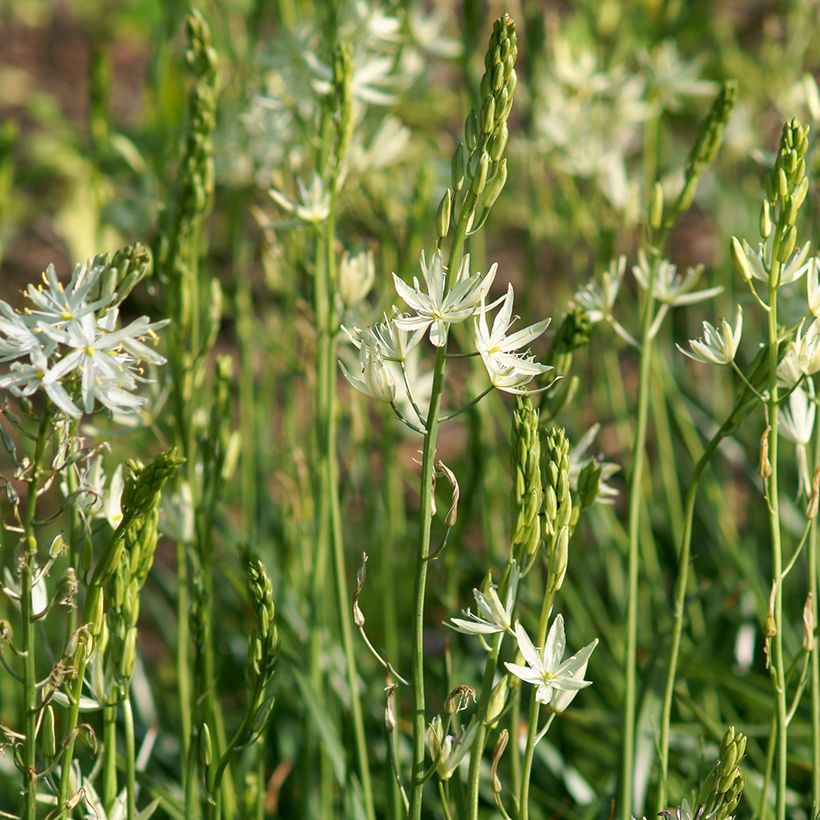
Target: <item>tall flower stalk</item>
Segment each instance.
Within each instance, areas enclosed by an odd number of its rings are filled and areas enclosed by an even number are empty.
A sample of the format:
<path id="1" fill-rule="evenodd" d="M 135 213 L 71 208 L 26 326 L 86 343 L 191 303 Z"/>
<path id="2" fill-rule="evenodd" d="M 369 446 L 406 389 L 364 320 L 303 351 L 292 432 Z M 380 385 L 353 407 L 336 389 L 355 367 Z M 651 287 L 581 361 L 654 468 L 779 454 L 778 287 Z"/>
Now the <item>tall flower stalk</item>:
<path id="1" fill-rule="evenodd" d="M 735 85 L 727 82 L 713 104 L 688 158 L 683 185 L 676 199 L 668 210 L 664 211 L 662 191 L 657 183 L 654 187 L 649 205 L 647 224 L 648 241 L 646 251 L 650 257 L 639 282 L 645 285 L 640 314 L 640 355 L 635 430 L 632 449 L 632 467 L 629 478 L 627 577 L 626 649 L 624 661 L 625 693 L 624 698 L 620 817 L 624 820 L 630 820 L 633 809 L 635 758 L 635 739 L 638 609 L 639 547 L 642 508 L 644 499 L 643 484 L 649 404 L 650 378 L 652 370 L 653 343 L 669 305 L 687 303 L 686 294 L 676 300 L 673 295 L 655 312 L 656 302 L 668 297 L 663 288 L 664 280 L 658 279 L 666 237 L 679 216 L 693 201 L 698 182 L 705 169 L 717 154 L 725 127 L 734 103 Z"/>
<path id="2" fill-rule="evenodd" d="M 465 240 L 469 230 L 477 230 L 499 193 L 506 177 L 506 161 L 502 159 L 507 139 L 507 120 L 517 82 L 514 66 L 517 53 L 515 25 L 511 17 L 506 15 L 495 22 L 485 60 L 485 72 L 481 84 L 482 107 L 478 116 L 474 110 L 468 117 L 464 143 L 460 144 L 453 161 L 454 191 L 448 191 L 439 213 L 444 209 L 446 213 L 439 226 L 439 244 L 448 235 L 450 226 L 450 196 L 457 197 L 452 207 L 456 215 L 443 291 L 444 298 L 455 288 L 462 263 Z M 432 526 L 434 465 L 447 352 L 446 339 L 436 350 L 430 401 L 424 424 L 420 494 L 420 525 L 414 579 L 412 677 L 413 699 L 413 759 L 409 814 L 412 820 L 420 820 L 422 808 L 426 723 L 424 677 L 424 611 Z M 476 212 L 480 197 L 484 202 L 484 214 Z M 486 191 L 492 164 L 491 192 Z M 457 196 L 464 185 L 462 197 Z"/>

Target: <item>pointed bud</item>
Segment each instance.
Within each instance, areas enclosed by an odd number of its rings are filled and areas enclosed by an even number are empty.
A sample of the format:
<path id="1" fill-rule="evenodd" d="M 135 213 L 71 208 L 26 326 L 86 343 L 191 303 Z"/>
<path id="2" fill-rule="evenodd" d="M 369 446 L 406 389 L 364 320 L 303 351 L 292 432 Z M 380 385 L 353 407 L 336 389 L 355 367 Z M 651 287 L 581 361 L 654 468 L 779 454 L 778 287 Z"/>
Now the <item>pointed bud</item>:
<path id="1" fill-rule="evenodd" d="M 436 217 L 437 234 L 440 239 L 446 238 L 449 232 L 451 219 L 452 199 L 452 191 L 448 188 L 441 200 L 438 207 Z"/>
<path id="2" fill-rule="evenodd" d="M 488 209 L 492 208 L 506 184 L 507 178 L 507 161 L 505 157 L 498 164 L 494 174 L 487 184 L 484 193 L 484 207 Z"/>
<path id="3" fill-rule="evenodd" d="M 454 154 L 451 165 L 451 179 L 453 191 L 457 193 L 462 189 L 467 166 L 467 155 L 464 143 L 460 142 Z"/>
<path id="4" fill-rule="evenodd" d="M 762 238 L 767 239 L 770 235 L 773 228 L 770 211 L 770 205 L 768 200 L 764 200 L 762 205 L 759 226 L 760 234 Z"/>
<path id="5" fill-rule="evenodd" d="M 649 224 L 655 230 L 659 230 L 661 226 L 663 218 L 663 210 L 664 204 L 663 189 L 660 183 L 656 182 L 653 188 L 649 211 Z"/>
<path id="6" fill-rule="evenodd" d="M 476 195 L 480 195 L 483 191 L 486 184 L 489 167 L 489 156 L 486 151 L 482 151 L 471 187 L 472 192 Z"/>

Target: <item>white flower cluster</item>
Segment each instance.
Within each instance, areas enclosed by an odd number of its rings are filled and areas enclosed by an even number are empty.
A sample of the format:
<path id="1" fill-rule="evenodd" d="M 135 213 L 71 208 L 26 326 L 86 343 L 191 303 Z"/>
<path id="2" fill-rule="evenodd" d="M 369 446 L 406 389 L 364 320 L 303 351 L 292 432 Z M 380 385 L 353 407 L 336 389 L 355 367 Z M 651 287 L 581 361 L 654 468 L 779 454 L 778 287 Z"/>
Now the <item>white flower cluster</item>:
<path id="1" fill-rule="evenodd" d="M 496 275 L 497 265 L 493 264 L 486 274 L 471 273 L 469 253 L 463 257 L 452 286 L 447 286 L 448 272 L 440 251 L 436 251 L 428 263 L 424 253 L 421 259 L 421 281 L 415 276 L 411 286 L 394 274 L 394 283 L 397 294 L 413 312 L 401 313 L 394 308 L 393 315 L 373 327 L 346 332 L 359 351 L 359 373 L 354 373 L 342 362 L 341 367 L 346 378 L 358 390 L 372 397 L 391 404 L 406 399 L 413 407 L 423 425 L 426 417 L 419 405 L 424 403 L 414 389 L 408 376 L 408 358 L 426 333 L 436 348 L 446 347 L 451 325 L 472 319 L 476 351 L 481 357 L 493 387 L 508 393 L 526 393 L 533 378 L 552 370 L 549 366 L 538 363 L 525 347 L 546 331 L 549 319 L 509 334 L 515 319 L 513 312 L 514 291 L 510 284 L 503 298 L 488 304 L 487 295 Z M 499 310 L 490 322 L 490 312 L 500 306 Z"/>
<path id="2" fill-rule="evenodd" d="M 9 371 L 0 377 L 0 387 L 19 397 L 29 397 L 41 389 L 63 414 L 75 418 L 94 411 L 97 402 L 115 413 L 133 413 L 146 403 L 146 399 L 135 394 L 139 384 L 148 382 L 142 367 L 144 363 L 162 365 L 166 360 L 144 342 L 156 339 L 155 331 L 166 325 L 168 320 L 152 324 L 147 317 L 142 317 L 117 330 L 118 310 L 115 306 L 116 293 L 96 298 L 103 266 L 78 265 L 68 283 L 64 285 L 59 281 L 53 266 L 49 265 L 39 286 L 30 285 L 24 293 L 29 303 L 23 311 L 15 310 L 0 300 L 0 363 L 12 362 Z"/>

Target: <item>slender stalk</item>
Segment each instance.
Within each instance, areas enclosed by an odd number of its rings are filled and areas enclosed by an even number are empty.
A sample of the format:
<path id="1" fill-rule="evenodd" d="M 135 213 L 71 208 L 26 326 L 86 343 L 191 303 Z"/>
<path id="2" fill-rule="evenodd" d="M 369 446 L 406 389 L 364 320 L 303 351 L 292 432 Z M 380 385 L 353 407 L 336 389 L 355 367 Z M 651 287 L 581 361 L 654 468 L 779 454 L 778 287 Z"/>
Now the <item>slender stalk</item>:
<path id="1" fill-rule="evenodd" d="M 34 571 L 37 549 L 37 540 L 34 526 L 39 481 L 51 419 L 50 408 L 45 406 L 38 430 L 31 472 L 27 482 L 27 495 L 23 521 L 24 535 L 24 559 L 21 563 L 21 614 L 23 626 L 22 644 L 23 664 L 23 700 L 25 735 L 23 758 L 25 768 L 24 781 L 24 820 L 34 820 L 36 816 L 36 741 L 37 719 L 36 659 L 35 627 L 32 596 Z"/>
<path id="2" fill-rule="evenodd" d="M 136 814 L 136 755 L 133 711 L 130 696 L 130 692 L 126 692 L 121 704 L 124 722 L 125 752 L 126 787 L 126 814 L 127 820 L 135 820 Z"/>
<path id="3" fill-rule="evenodd" d="M 768 422 L 770 429 L 768 443 L 768 456 L 771 470 L 765 485 L 771 535 L 773 581 L 775 585 L 773 619 L 775 633 L 772 640 L 773 656 L 770 660 L 770 670 L 775 691 L 777 724 L 777 804 L 776 815 L 779 820 L 785 820 L 786 814 L 787 759 L 788 739 L 785 669 L 782 635 L 783 628 L 782 609 L 782 550 L 779 511 L 778 488 L 778 394 L 777 375 L 778 355 L 777 294 L 780 264 L 776 260 L 780 244 L 776 241 L 774 245 L 772 269 L 770 274 L 769 295 L 768 331 L 769 345 Z"/>
<path id="4" fill-rule="evenodd" d="M 421 815 L 424 780 L 425 734 L 424 651 L 423 643 L 424 608 L 432 518 L 433 486 L 433 475 L 438 427 L 446 357 L 446 346 L 438 347 L 433 370 L 433 380 L 424 440 L 421 473 L 420 504 L 420 527 L 414 579 L 412 679 L 413 693 L 413 763 L 410 790 L 410 820 L 420 820 Z M 449 258 L 447 290 L 452 286 L 463 252 L 468 222 L 475 206 L 475 195 L 469 193 L 464 203 L 457 224 Z"/>
<path id="5" fill-rule="evenodd" d="M 334 313 L 333 298 L 336 278 L 335 235 L 337 174 L 331 176 L 331 205 L 322 242 L 325 262 L 317 273 L 316 310 L 320 336 L 318 374 L 323 383 L 319 385 L 321 399 L 318 409 L 319 438 L 321 455 L 320 472 L 320 484 L 322 491 L 319 501 L 321 506 L 320 519 L 325 522 L 325 533 L 331 545 L 338 619 L 344 654 L 357 761 L 367 820 L 375 820 L 375 809 L 364 721 L 358 691 L 358 678 L 353 639 L 349 593 L 345 569 L 344 545 L 341 520 L 336 442 L 337 436 L 336 341 L 338 330 Z"/>
<path id="6" fill-rule="evenodd" d="M 629 506 L 628 521 L 629 541 L 628 550 L 627 639 L 624 663 L 625 685 L 621 781 L 621 820 L 631 820 L 633 805 L 636 696 L 636 666 L 638 610 L 639 538 L 641 519 L 642 486 L 644 469 L 652 351 L 652 338 L 650 333 L 653 317 L 654 299 L 653 292 L 655 275 L 657 268 L 657 256 L 653 256 L 641 317 L 641 340 L 636 425 L 632 453 L 632 469 L 629 480 Z"/>
<path id="7" fill-rule="evenodd" d="M 538 729 L 538 718 L 540 710 L 540 705 L 536 698 L 536 688 L 533 687 L 529 706 L 526 742 L 521 772 L 521 779 L 518 806 L 518 820 L 528 820 L 529 814 L 529 791 L 531 772 Z M 553 603 L 554 593 L 549 593 L 544 596 L 539 620 L 536 644 L 539 648 L 545 645 L 549 616 Z"/>
<path id="8" fill-rule="evenodd" d="M 107 813 L 111 813 L 117 796 L 117 738 L 116 727 L 117 705 L 115 701 L 104 706 L 103 711 L 103 772 L 102 793 L 103 805 Z"/>
<path id="9" fill-rule="evenodd" d="M 820 806 L 820 662 L 816 636 L 814 636 L 810 655 L 811 675 L 811 734 L 812 756 L 812 799 L 815 806 Z M 817 522 L 816 516 L 812 522 L 809 536 L 808 553 L 809 594 L 811 598 L 812 621 L 816 628 L 818 621 L 818 599 Z M 814 439 L 814 469 L 820 464 L 820 432 L 815 428 Z"/>
<path id="10" fill-rule="evenodd" d="M 667 672 L 663 700 L 660 737 L 660 769 L 657 808 L 658 813 L 666 806 L 671 711 L 685 614 L 686 595 L 689 579 L 690 552 L 695 505 L 701 477 L 705 468 L 725 434 L 722 428 L 708 443 L 696 465 L 688 487 L 685 499 L 683 532 L 678 557 L 678 572 L 674 589 L 674 624 L 667 665 Z"/>
<path id="11" fill-rule="evenodd" d="M 469 818 L 478 818 L 479 787 L 480 775 L 480 764 L 486 740 L 487 730 L 485 720 L 492 693 L 494 676 L 497 668 L 500 649 L 503 639 L 503 632 L 495 635 L 487 658 L 482 682 L 480 699 L 476 711 L 476 717 L 479 721 L 471 752 L 468 779 L 468 796 Z M 500 600 L 506 600 L 512 564 L 508 561 L 499 589 Z"/>

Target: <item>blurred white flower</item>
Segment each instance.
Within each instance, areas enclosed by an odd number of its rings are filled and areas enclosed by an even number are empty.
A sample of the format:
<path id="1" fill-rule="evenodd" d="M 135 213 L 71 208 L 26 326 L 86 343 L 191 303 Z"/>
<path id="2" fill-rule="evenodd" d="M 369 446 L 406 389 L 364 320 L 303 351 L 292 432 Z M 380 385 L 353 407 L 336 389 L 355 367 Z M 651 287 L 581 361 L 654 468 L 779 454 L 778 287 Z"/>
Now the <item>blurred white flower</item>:
<path id="1" fill-rule="evenodd" d="M 682 59 L 673 40 L 665 40 L 654 48 L 651 53 L 645 52 L 641 55 L 640 60 L 647 78 L 648 87 L 655 94 L 660 110 L 677 111 L 682 108 L 682 98 L 709 96 L 716 91 L 716 83 L 700 79 L 702 59 L 686 60 Z"/>
<path id="2" fill-rule="evenodd" d="M 375 274 L 375 268 L 372 250 L 368 249 L 353 253 L 345 252 L 342 257 L 339 269 L 339 281 L 338 292 L 345 307 L 350 308 L 359 305 L 365 298 L 373 285 Z"/>
<path id="3" fill-rule="evenodd" d="M 811 477 L 809 468 L 807 447 L 811 441 L 816 417 L 816 406 L 814 400 L 812 382 L 808 381 L 810 393 L 800 387 L 795 388 L 789 396 L 788 408 L 782 408 L 780 416 L 780 431 L 785 438 L 795 444 L 801 489 L 808 498 L 811 494 Z"/>
<path id="4" fill-rule="evenodd" d="M 590 656 L 599 642 L 597 638 L 566 660 L 562 660 L 567 646 L 562 615 L 555 617 L 542 650 L 537 649 L 520 623 L 516 622 L 515 633 L 521 654 L 526 662 L 526 666 L 508 662 L 504 665 L 510 672 L 529 684 L 536 686 L 536 700 L 540 703 L 549 705 L 555 696 L 562 692 L 575 692 L 592 684 L 583 678 Z M 558 704 L 565 709 L 568 704 L 568 699 L 561 699 Z"/>
<path id="5" fill-rule="evenodd" d="M 309 223 L 318 223 L 324 221 L 329 214 L 331 197 L 318 173 L 313 172 L 307 185 L 301 179 L 297 179 L 298 201 L 293 200 L 274 188 L 268 191 L 269 195 L 280 208 L 295 216 L 300 220 Z"/>
<path id="6" fill-rule="evenodd" d="M 653 297 L 659 302 L 671 307 L 692 304 L 708 299 L 722 292 L 723 288 L 718 286 L 697 291 L 692 291 L 703 273 L 703 266 L 689 267 L 685 275 L 679 274 L 675 265 L 664 259 L 657 261 L 653 284 Z M 633 275 L 642 289 L 647 290 L 651 272 L 650 267 L 651 263 L 641 251 L 638 265 L 633 266 Z"/>
<path id="7" fill-rule="evenodd" d="M 820 317 L 820 257 L 815 256 L 808 262 L 807 279 L 807 299 L 810 312 L 816 317 Z"/>
<path id="8" fill-rule="evenodd" d="M 569 459 L 569 475 L 570 485 L 573 490 L 577 492 L 579 476 L 582 470 L 590 461 L 594 460 L 598 463 L 601 470 L 596 503 L 607 504 L 613 504 L 619 490 L 606 482 L 621 470 L 620 466 L 612 462 L 603 461 L 586 455 L 600 429 L 601 424 L 595 423 L 577 442 L 570 450 Z"/>
<path id="9" fill-rule="evenodd" d="M 408 355 L 417 345 L 425 332 L 424 328 L 408 331 L 401 327 L 397 321 L 400 315 L 396 314 L 391 319 L 385 315 L 383 322 L 364 329 L 356 328 L 350 330 L 342 325 L 342 328 L 350 340 L 357 348 L 368 347 L 378 350 L 384 359 L 397 362 L 404 361 Z"/>
<path id="10" fill-rule="evenodd" d="M 575 303 L 586 310 L 590 322 L 597 323 L 607 320 L 610 316 L 624 277 L 626 265 L 626 257 L 621 255 L 616 266 L 615 259 L 610 265 L 609 269 L 602 274 L 601 281 L 591 280 L 576 292 L 574 299 Z"/>
<path id="11" fill-rule="evenodd" d="M 742 332 L 742 309 L 738 305 L 734 329 L 725 318 L 718 329 L 707 322 L 703 321 L 703 339 L 689 339 L 691 352 L 684 350 L 680 345 L 676 345 L 683 354 L 696 361 L 709 364 L 725 365 L 733 362 L 738 348 Z"/>
<path id="12" fill-rule="evenodd" d="M 820 370 L 820 320 L 815 318 L 804 335 L 803 330 L 803 323 L 797 330 L 793 344 L 796 366 L 803 375 L 810 376 Z"/>

